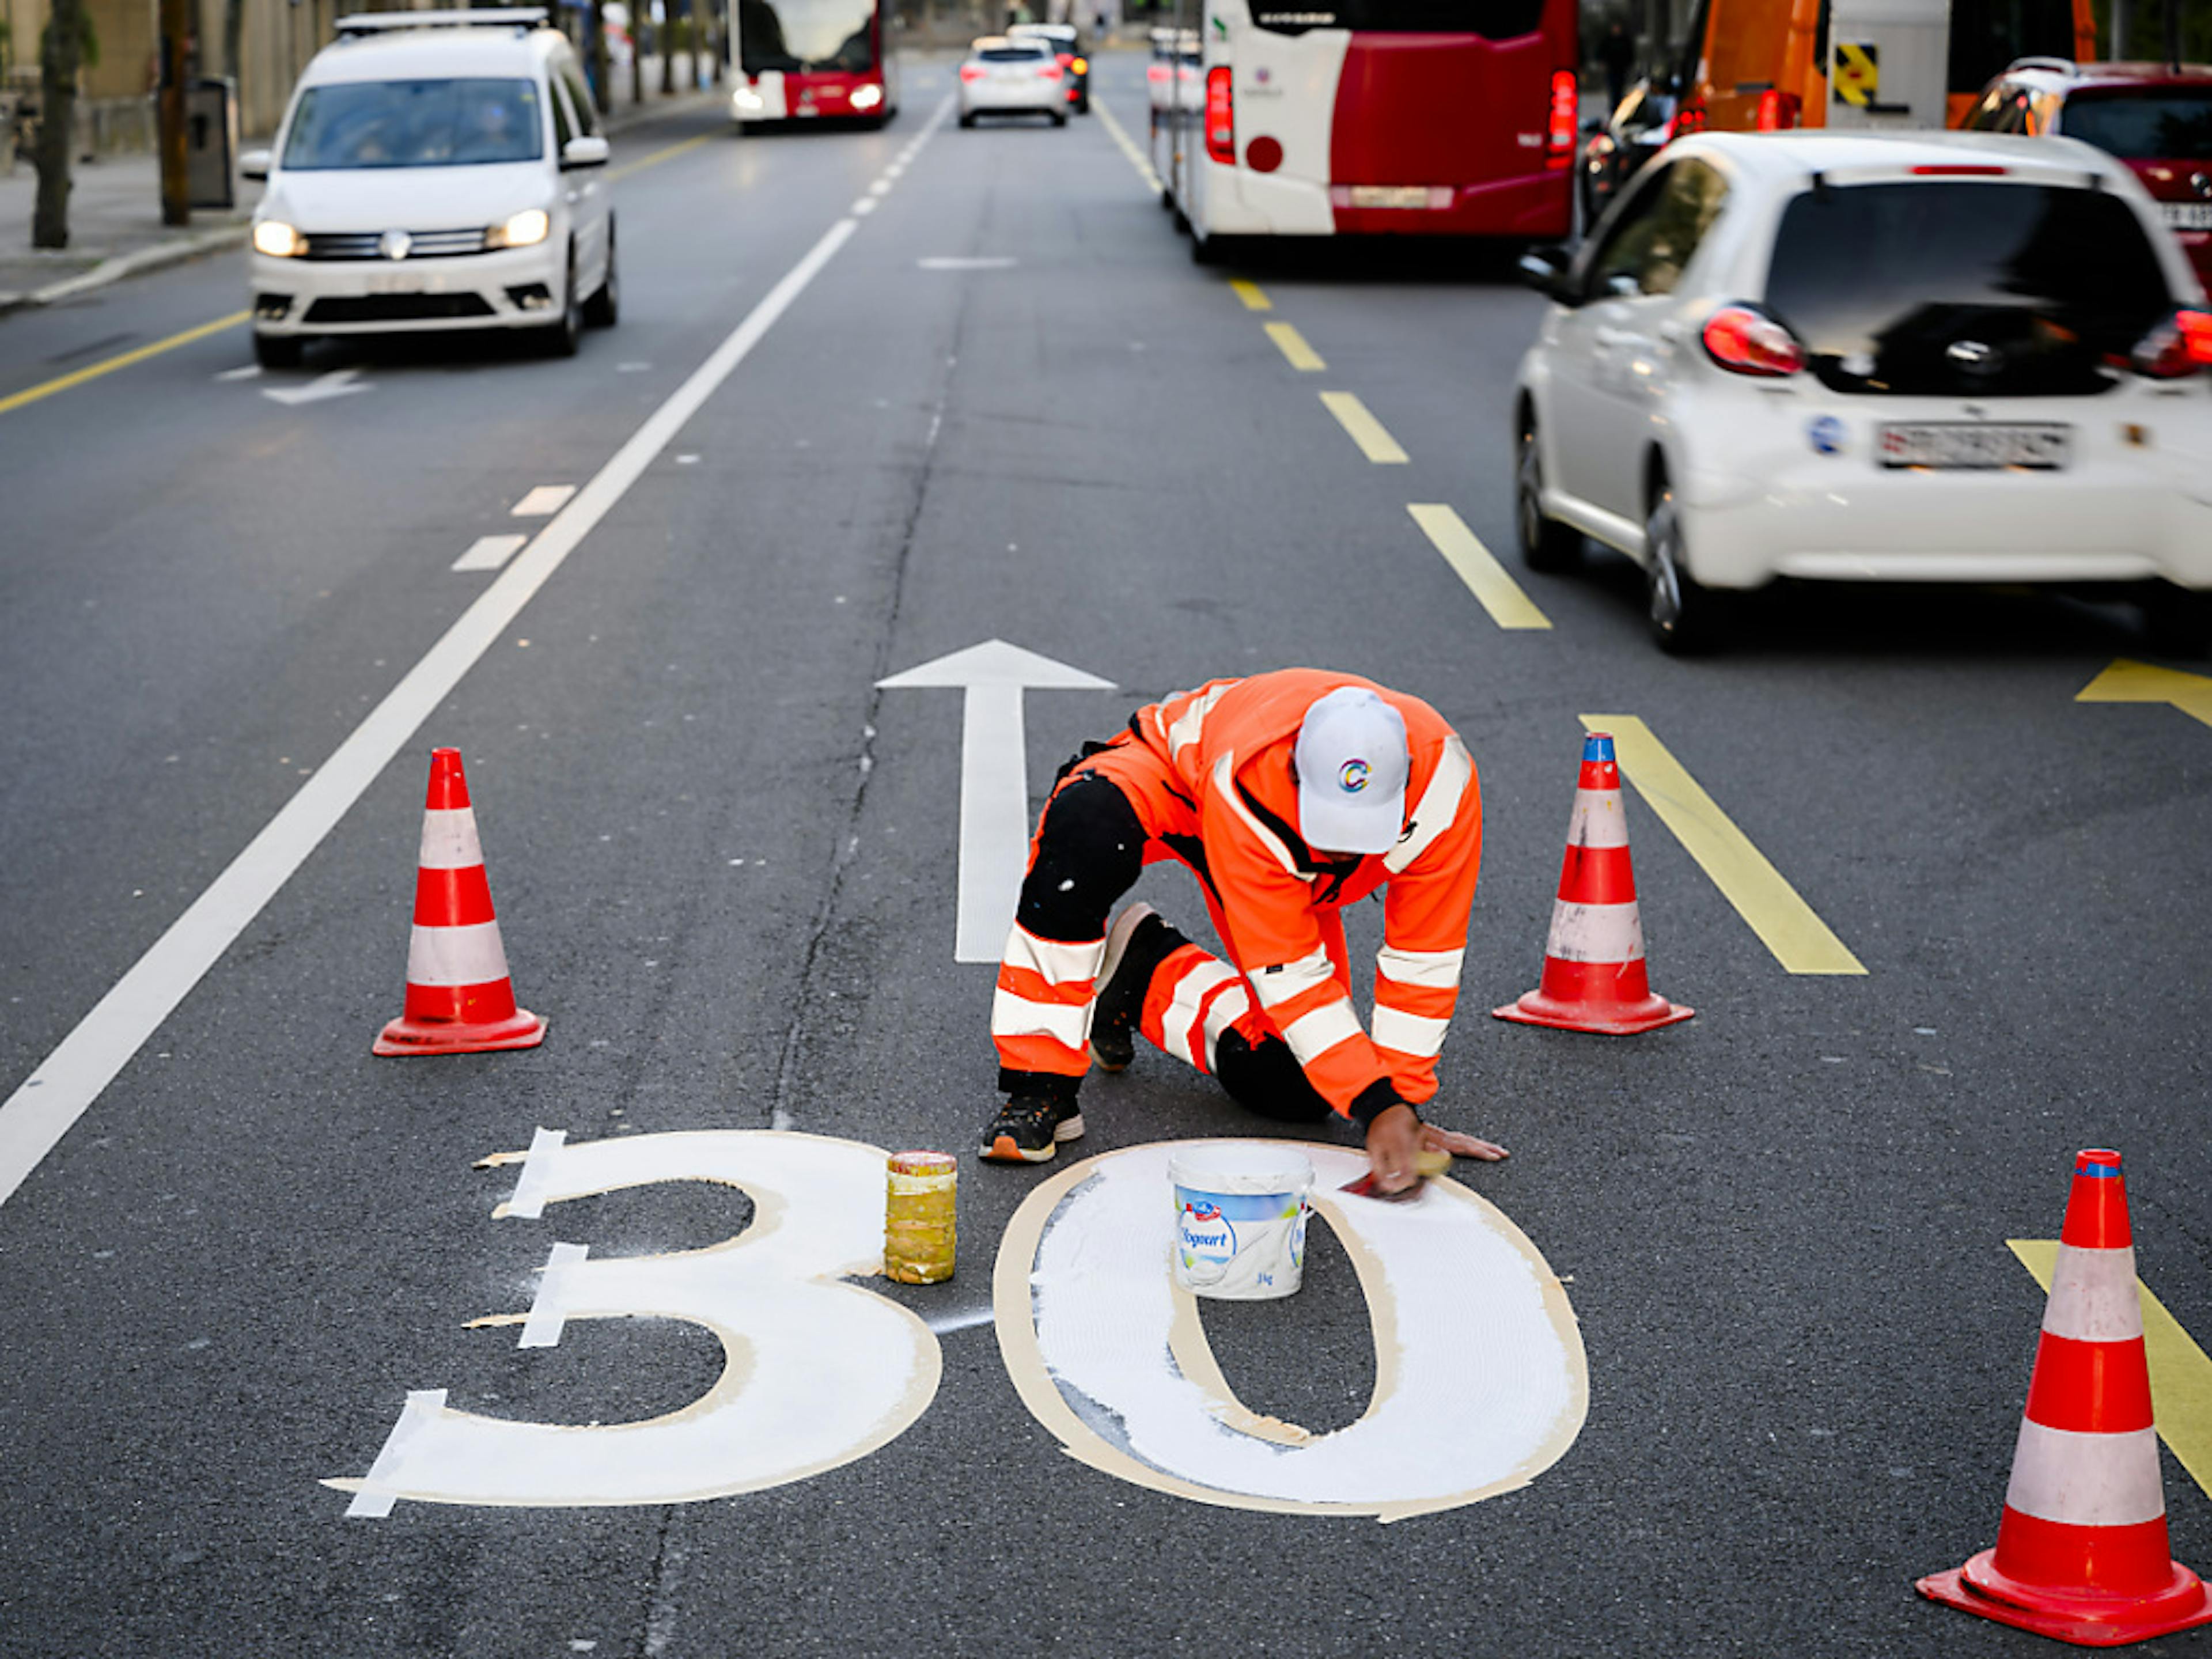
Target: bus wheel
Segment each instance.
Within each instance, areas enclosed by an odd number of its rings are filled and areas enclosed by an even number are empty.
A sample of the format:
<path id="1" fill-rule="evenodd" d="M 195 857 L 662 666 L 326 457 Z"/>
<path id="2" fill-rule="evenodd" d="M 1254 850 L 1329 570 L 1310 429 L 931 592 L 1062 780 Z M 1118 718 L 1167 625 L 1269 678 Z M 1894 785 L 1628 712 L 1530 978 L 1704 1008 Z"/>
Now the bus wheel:
<path id="1" fill-rule="evenodd" d="M 1219 234 L 1200 238 L 1194 233 L 1192 239 L 1192 257 L 1194 264 L 1205 266 L 1216 266 L 1227 262 L 1233 257 L 1236 250 L 1232 239 Z"/>

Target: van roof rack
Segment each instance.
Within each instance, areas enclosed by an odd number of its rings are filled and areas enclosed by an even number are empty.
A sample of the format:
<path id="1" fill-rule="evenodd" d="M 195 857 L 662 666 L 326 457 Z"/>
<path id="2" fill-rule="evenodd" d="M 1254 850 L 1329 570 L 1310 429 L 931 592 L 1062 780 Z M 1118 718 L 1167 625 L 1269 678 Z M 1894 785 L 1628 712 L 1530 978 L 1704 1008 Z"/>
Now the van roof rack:
<path id="1" fill-rule="evenodd" d="M 400 10 L 351 14 L 337 19 L 334 27 L 338 39 L 361 39 L 416 30 L 444 28 L 503 28 L 520 33 L 546 25 L 549 13 L 544 6 L 481 8 L 451 10 Z"/>

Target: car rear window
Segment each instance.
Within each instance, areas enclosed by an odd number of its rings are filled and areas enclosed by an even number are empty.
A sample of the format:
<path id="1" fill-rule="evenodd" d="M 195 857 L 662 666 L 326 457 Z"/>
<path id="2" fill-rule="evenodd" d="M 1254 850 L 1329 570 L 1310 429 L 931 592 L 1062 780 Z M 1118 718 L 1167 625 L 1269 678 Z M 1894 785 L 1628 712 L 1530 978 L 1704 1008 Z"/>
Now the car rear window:
<path id="1" fill-rule="evenodd" d="M 1770 271 L 1765 305 L 1804 343 L 1813 371 L 1828 388 L 1844 392 L 1989 397 L 2075 394 L 2108 390 L 2107 356 L 2124 356 L 2174 305 L 2164 273 L 2134 211 L 2115 195 L 2086 188 L 1960 180 L 1927 180 L 1817 189 L 1795 198 L 1783 214 Z"/>
<path id="2" fill-rule="evenodd" d="M 977 55 L 985 62 L 1030 62 L 1054 56 L 1047 47 L 1041 46 L 1019 45 L 986 49 Z"/>
<path id="3" fill-rule="evenodd" d="M 536 86 L 528 79 L 470 78 L 329 84 L 310 88 L 302 94 L 286 143 L 281 166 L 287 171 L 393 168 L 498 163 L 536 160 L 543 154 L 541 105 Z"/>
<path id="4" fill-rule="evenodd" d="M 2065 102 L 2061 125 L 2065 136 L 2079 138 L 2116 155 L 2132 159 L 2212 161 L 2212 86 L 2199 89 L 2077 91 Z"/>
<path id="5" fill-rule="evenodd" d="M 1545 0 L 1250 0 L 1253 20 L 1257 26 L 1274 33 L 1297 34 L 1316 27 L 1385 33 L 1454 33 L 1478 34 L 1492 40 L 1512 39 L 1535 33 L 1542 18 Z"/>

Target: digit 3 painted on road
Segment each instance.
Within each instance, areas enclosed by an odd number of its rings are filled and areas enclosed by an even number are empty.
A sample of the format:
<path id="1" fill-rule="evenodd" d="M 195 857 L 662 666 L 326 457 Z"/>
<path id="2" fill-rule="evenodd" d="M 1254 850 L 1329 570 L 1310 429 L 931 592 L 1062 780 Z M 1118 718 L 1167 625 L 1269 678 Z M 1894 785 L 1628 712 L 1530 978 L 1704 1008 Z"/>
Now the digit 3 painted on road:
<path id="1" fill-rule="evenodd" d="M 1035 1191 L 1013 1218 L 998 1257 L 994 1293 L 1002 1355 L 1026 1406 L 1074 1457 L 1103 1472 L 1155 1490 L 1210 1504 L 1288 1513 L 1371 1515 L 1387 1521 L 1459 1506 L 1524 1486 L 1565 1453 L 1587 1413 L 1588 1376 L 1577 1322 L 1563 1288 L 1533 1244 L 1495 1206 L 1449 1180 L 1432 1179 L 1420 1203 L 1401 1206 L 1336 1195 L 1336 1189 L 1366 1170 L 1365 1157 L 1343 1146 L 1303 1145 L 1316 1172 L 1315 1208 L 1346 1246 L 1367 1298 L 1376 1348 L 1376 1388 L 1363 1417 L 1325 1436 L 1252 1413 L 1234 1398 L 1212 1358 L 1191 1293 L 1173 1285 L 1167 1261 L 1170 1145 L 1150 1145 L 1094 1158 L 1060 1173 Z"/>
<path id="2" fill-rule="evenodd" d="M 652 1133 L 574 1146 L 543 1130 L 530 1152 L 491 1160 L 523 1164 L 515 1200 L 494 1213 L 533 1218 L 542 1205 L 672 1180 L 714 1180 L 743 1189 L 755 1202 L 753 1222 L 740 1236 L 704 1249 L 641 1258 L 589 1260 L 583 1246 L 556 1245 L 531 1313 L 480 1322 L 523 1323 L 522 1346 L 552 1346 L 567 1320 L 653 1316 L 689 1321 L 713 1331 L 723 1344 L 726 1370 L 709 1393 L 678 1412 L 632 1425 L 582 1427 L 504 1421 L 447 1408 L 441 1389 L 415 1392 L 367 1478 L 324 1483 L 356 1494 L 348 1515 L 386 1516 L 397 1498 L 457 1504 L 592 1506 L 695 1501 L 789 1483 L 858 1459 L 898 1436 L 928 1408 L 939 1385 L 942 1355 L 934 1335 L 907 1310 L 840 1278 L 881 1273 L 885 1152 L 853 1141 L 768 1130 Z"/>

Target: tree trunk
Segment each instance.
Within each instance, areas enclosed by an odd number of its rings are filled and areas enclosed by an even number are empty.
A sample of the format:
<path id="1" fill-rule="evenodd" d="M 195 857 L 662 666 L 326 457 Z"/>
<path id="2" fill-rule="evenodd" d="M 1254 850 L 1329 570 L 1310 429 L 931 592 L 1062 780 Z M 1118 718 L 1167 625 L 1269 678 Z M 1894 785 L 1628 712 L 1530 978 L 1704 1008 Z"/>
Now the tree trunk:
<path id="1" fill-rule="evenodd" d="M 68 202 L 70 192 L 76 81 L 83 37 L 82 0 L 54 0 L 41 45 L 40 120 L 33 154 L 38 178 L 33 231 L 33 246 L 57 249 L 68 246 Z"/>
<path id="2" fill-rule="evenodd" d="M 226 73 L 238 84 L 234 95 L 242 102 L 244 79 L 241 60 L 244 0 L 225 0 L 222 25 L 223 33 L 223 60 Z"/>
<path id="3" fill-rule="evenodd" d="M 643 15 L 644 0 L 629 0 L 629 27 L 631 64 L 630 80 L 630 103 L 634 110 L 642 106 L 646 96 L 642 68 L 646 35 L 646 21 Z"/>
<path id="4" fill-rule="evenodd" d="M 661 96 L 670 96 L 674 94 L 674 0 L 664 0 L 662 21 L 655 28 L 656 43 L 659 49 L 661 65 Z M 646 0 L 638 0 L 641 4 L 646 3 Z"/>

